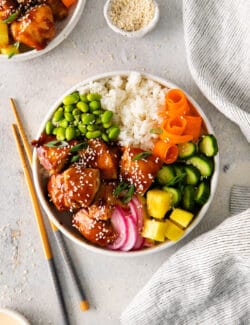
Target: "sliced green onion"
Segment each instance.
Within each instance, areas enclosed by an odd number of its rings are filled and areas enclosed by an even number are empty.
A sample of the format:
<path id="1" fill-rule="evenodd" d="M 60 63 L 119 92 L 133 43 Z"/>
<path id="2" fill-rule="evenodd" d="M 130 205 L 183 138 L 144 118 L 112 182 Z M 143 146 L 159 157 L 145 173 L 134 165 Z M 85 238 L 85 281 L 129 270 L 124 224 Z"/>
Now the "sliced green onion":
<path id="1" fill-rule="evenodd" d="M 18 16 L 19 14 L 19 11 L 15 11 L 17 12 L 12 13 L 9 17 L 2 21 L 5 23 L 6 24 L 12 23 Z"/>
<path id="2" fill-rule="evenodd" d="M 163 132 L 164 131 L 160 128 L 152 128 L 151 130 L 150 128 L 150 133 L 153 134 L 162 134 Z"/>
<path id="3" fill-rule="evenodd" d="M 71 158 L 70 162 L 73 163 L 79 160 L 80 156 L 79 155 L 75 155 Z"/>
<path id="4" fill-rule="evenodd" d="M 126 204 L 127 203 L 131 200 L 134 194 L 135 190 L 135 185 L 133 184 L 131 185 L 130 185 L 128 189 L 126 194 L 125 195 L 122 200 L 122 202 Z"/>
<path id="5" fill-rule="evenodd" d="M 83 149 L 86 149 L 88 145 L 87 142 L 84 142 L 80 143 L 74 146 L 70 149 L 70 152 L 76 152 Z"/>
<path id="6" fill-rule="evenodd" d="M 113 195 L 117 197 L 122 191 L 126 190 L 129 186 L 130 185 L 125 182 L 122 182 L 114 189 L 113 194 Z"/>
<path id="7" fill-rule="evenodd" d="M 68 143 L 66 141 L 62 141 L 55 140 L 51 141 L 45 144 L 46 147 L 53 148 L 60 148 L 68 146 Z"/>
<path id="8" fill-rule="evenodd" d="M 144 159 L 151 155 L 152 155 L 152 153 L 148 151 L 143 151 L 145 152 L 142 152 L 136 155 L 132 158 L 132 162 L 133 161 Z"/>

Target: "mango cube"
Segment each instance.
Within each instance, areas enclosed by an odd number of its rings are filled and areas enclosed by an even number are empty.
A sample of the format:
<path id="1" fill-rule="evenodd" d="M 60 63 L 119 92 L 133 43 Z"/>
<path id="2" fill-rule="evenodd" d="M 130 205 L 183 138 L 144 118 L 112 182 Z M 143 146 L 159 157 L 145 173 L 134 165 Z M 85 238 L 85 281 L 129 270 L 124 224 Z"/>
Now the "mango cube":
<path id="1" fill-rule="evenodd" d="M 184 230 L 180 228 L 172 222 L 170 220 L 166 220 L 166 230 L 165 234 L 166 238 L 167 238 L 172 241 L 176 241 L 180 239 L 183 235 L 185 231 Z"/>
<path id="2" fill-rule="evenodd" d="M 0 47 L 4 47 L 9 44 L 8 28 L 7 24 L 0 20 Z"/>
<path id="3" fill-rule="evenodd" d="M 183 210 L 184 209 L 175 208 L 177 209 L 174 209 L 169 218 L 179 225 L 183 228 L 185 228 L 189 225 L 192 220 L 194 216 L 191 212 Z"/>
<path id="4" fill-rule="evenodd" d="M 165 222 L 155 220 L 147 219 L 146 219 L 144 223 L 144 227 L 143 229 L 142 236 L 149 239 L 161 242 L 164 242 L 165 240 L 166 226 L 167 226 Z"/>
<path id="5" fill-rule="evenodd" d="M 149 216 L 153 217 L 157 219 L 163 219 L 166 213 L 171 207 L 171 197 L 170 193 L 167 192 L 162 190 L 156 189 L 154 189 L 147 192 L 146 203 L 147 201 L 147 208 Z"/>

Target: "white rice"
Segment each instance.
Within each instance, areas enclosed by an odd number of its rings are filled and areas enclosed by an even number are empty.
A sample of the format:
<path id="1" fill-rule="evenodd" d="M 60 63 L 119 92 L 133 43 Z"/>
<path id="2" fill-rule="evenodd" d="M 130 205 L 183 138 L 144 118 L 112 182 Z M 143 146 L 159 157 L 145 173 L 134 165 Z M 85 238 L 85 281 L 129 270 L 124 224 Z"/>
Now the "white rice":
<path id="1" fill-rule="evenodd" d="M 167 88 L 152 80 L 146 78 L 136 72 L 132 72 L 127 76 L 115 76 L 110 78 L 106 78 L 90 83 L 78 90 L 84 94 L 89 92 L 102 94 L 101 103 L 103 108 L 114 112 L 114 122 L 120 127 L 121 131 L 118 139 L 121 145 L 126 146 L 140 147 L 145 150 L 151 150 L 157 136 L 151 133 L 150 130 L 160 125 L 162 121 L 159 113 L 164 104 Z"/>

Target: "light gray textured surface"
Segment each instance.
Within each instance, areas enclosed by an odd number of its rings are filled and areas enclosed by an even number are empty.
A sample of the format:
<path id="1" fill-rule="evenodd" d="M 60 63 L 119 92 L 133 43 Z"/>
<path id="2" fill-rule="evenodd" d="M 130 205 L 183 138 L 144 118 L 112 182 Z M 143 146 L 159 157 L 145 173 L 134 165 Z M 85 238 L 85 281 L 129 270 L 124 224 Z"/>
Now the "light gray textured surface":
<path id="1" fill-rule="evenodd" d="M 59 311 L 50 277 L 43 254 L 21 166 L 12 135 L 10 125 L 14 120 L 8 101 L 8 97 L 14 97 L 19 104 L 21 116 L 30 139 L 34 138 L 38 128 L 47 110 L 62 93 L 76 83 L 95 74 L 115 70 L 134 69 L 151 73 L 170 80 L 186 90 L 201 106 L 213 125 L 218 138 L 220 148 L 221 170 L 217 192 L 211 207 L 200 225 L 186 238 L 172 249 L 150 256 L 131 259 L 104 257 L 84 250 L 66 240 L 70 251 L 81 275 L 92 309 L 85 314 L 78 309 L 78 302 L 62 266 L 61 274 L 64 278 L 66 298 L 71 320 L 73 325 L 119 324 L 118 317 L 127 304 L 158 268 L 171 254 L 193 238 L 222 222 L 229 214 L 229 195 L 232 184 L 249 185 L 250 155 L 249 145 L 237 126 L 228 120 L 211 105 L 201 93 L 192 79 L 186 63 L 183 33 L 181 0 L 169 1 L 159 0 L 160 10 L 160 20 L 155 30 L 144 38 L 136 40 L 126 39 L 116 34 L 107 27 L 102 12 L 105 0 L 88 0 L 82 18 L 68 39 L 47 55 L 30 61 L 17 63 L 10 62 L 0 64 L 0 114 L 1 118 L 0 137 L 1 168 L 0 179 L 1 192 L 0 245 L 0 306 L 13 308 L 19 310 L 34 324 L 58 324 Z"/>

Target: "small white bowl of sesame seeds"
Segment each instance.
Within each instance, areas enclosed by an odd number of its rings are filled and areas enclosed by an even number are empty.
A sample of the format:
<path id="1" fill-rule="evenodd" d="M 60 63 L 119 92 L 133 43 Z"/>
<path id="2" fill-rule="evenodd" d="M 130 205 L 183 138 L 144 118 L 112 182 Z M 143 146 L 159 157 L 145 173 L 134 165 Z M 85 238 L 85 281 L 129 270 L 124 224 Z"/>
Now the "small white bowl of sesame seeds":
<path id="1" fill-rule="evenodd" d="M 126 37 L 131 38 L 141 38 L 154 29 L 159 19 L 159 8 L 157 2 L 153 0 L 108 0 L 104 7 L 104 16 L 109 27 L 114 31 Z"/>

